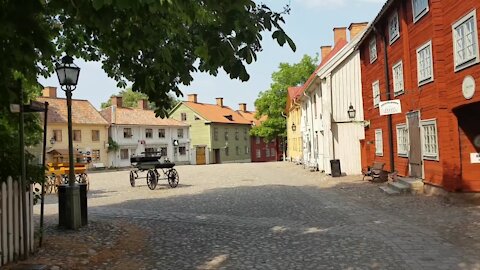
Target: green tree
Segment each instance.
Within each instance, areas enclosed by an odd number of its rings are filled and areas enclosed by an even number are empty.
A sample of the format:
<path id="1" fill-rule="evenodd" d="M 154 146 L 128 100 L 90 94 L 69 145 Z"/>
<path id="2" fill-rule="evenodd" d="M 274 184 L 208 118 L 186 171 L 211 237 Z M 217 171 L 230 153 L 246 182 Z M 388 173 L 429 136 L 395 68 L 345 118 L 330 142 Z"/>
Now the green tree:
<path id="1" fill-rule="evenodd" d="M 300 62 L 292 65 L 288 63 L 281 63 L 279 66 L 279 70 L 272 74 L 272 82 L 268 90 L 259 93 L 259 96 L 255 102 L 256 112 L 256 119 L 265 116 L 269 117 L 262 124 L 251 129 L 251 135 L 262 137 L 266 140 L 270 140 L 278 136 L 286 137 L 286 120 L 284 116 L 288 87 L 293 86 L 303 85 L 315 70 L 317 66 L 318 56 L 314 57 L 304 55 Z"/>
<path id="2" fill-rule="evenodd" d="M 101 108 L 103 109 L 107 107 L 111 106 L 111 98 L 114 96 L 118 96 L 122 97 L 122 106 L 124 107 L 133 108 L 137 107 L 138 103 L 138 101 L 142 99 L 147 99 L 148 101 L 148 97 L 146 94 L 139 92 L 133 92 L 132 88 L 128 88 L 124 90 L 121 90 L 118 94 L 114 95 L 112 95 L 108 101 L 101 103 Z M 179 102 L 174 96 L 170 94 L 168 100 L 164 100 L 169 104 L 165 106 L 167 107 L 172 107 L 175 105 Z M 154 102 L 148 102 L 148 108 L 152 110 L 156 110 L 157 108 Z"/>

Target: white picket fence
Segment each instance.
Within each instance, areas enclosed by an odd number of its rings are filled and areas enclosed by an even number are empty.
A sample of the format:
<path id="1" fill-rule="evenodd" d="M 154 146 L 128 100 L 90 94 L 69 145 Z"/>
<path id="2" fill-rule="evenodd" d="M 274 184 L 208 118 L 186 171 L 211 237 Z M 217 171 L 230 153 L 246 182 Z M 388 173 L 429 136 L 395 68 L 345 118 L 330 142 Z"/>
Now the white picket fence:
<path id="1" fill-rule="evenodd" d="M 6 182 L 4 180 L 0 185 L 0 266 L 10 262 L 19 260 L 24 254 L 24 238 L 23 219 L 21 203 L 22 199 L 19 181 L 13 181 L 11 177 L 9 177 Z M 34 251 L 34 232 L 33 209 L 33 189 L 32 185 L 25 195 L 26 209 L 27 242 L 28 252 L 30 253 Z"/>

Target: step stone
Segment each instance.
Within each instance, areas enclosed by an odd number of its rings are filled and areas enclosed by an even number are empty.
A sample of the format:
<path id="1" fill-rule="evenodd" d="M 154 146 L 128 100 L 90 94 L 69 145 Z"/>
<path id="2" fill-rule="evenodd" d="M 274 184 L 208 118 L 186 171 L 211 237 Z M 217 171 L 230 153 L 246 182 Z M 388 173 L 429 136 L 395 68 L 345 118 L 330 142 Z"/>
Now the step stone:
<path id="1" fill-rule="evenodd" d="M 422 180 L 420 179 L 411 178 L 407 177 L 398 177 L 397 180 L 397 182 L 401 183 L 410 187 L 412 193 L 422 193 L 424 184 Z"/>
<path id="2" fill-rule="evenodd" d="M 389 182 L 388 185 L 391 189 L 395 190 L 401 193 L 409 193 L 411 190 L 410 186 L 401 182 Z"/>
<path id="3" fill-rule="evenodd" d="M 400 195 L 401 193 L 391 188 L 387 185 L 385 186 L 380 186 L 379 188 L 385 193 L 389 195 Z"/>

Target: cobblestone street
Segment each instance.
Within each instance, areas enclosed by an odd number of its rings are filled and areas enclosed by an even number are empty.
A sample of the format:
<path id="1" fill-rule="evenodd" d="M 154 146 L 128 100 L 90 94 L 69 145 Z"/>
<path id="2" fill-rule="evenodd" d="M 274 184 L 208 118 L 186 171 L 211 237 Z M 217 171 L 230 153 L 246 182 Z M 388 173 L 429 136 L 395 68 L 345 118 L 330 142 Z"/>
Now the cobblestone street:
<path id="1" fill-rule="evenodd" d="M 27 262 L 41 262 L 49 265 L 51 269 L 480 269 L 480 207 L 449 201 L 443 198 L 423 195 L 388 196 L 380 192 L 376 183 L 362 182 L 359 176 L 331 178 L 317 172 L 309 172 L 291 163 L 230 164 L 199 166 L 176 166 L 180 176 L 180 185 L 174 189 L 169 188 L 165 181 L 153 191 L 149 190 L 144 179 L 137 180 L 137 187 L 130 187 L 127 171 L 90 174 L 91 188 L 89 195 L 89 225 L 77 232 L 57 231 L 57 198 L 49 195 L 46 206 L 47 224 L 45 248 Z M 65 238 L 67 247 L 85 249 L 81 253 L 51 254 L 56 247 L 52 240 Z"/>

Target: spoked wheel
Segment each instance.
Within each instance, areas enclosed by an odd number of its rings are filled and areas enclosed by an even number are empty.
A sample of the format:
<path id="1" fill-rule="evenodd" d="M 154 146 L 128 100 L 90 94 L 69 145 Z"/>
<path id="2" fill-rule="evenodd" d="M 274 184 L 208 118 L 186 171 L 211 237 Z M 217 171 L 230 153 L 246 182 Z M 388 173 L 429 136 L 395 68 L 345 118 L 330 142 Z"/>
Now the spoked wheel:
<path id="1" fill-rule="evenodd" d="M 49 194 L 52 193 L 54 183 L 52 182 L 55 182 L 50 179 L 53 177 L 47 176 L 45 178 L 45 182 L 43 183 L 44 187 L 44 192 L 45 194 Z"/>
<path id="2" fill-rule="evenodd" d="M 82 173 L 77 176 L 77 181 L 78 183 L 82 183 L 86 184 L 86 190 L 89 191 L 89 178 L 87 174 L 86 173 Z"/>
<path id="3" fill-rule="evenodd" d="M 170 186 L 170 187 L 174 188 L 178 186 L 179 180 L 179 176 L 176 170 L 172 168 L 167 172 L 168 182 Z"/>
<path id="4" fill-rule="evenodd" d="M 131 187 L 135 187 L 135 176 L 133 171 L 130 171 L 130 183 Z"/>
<path id="5" fill-rule="evenodd" d="M 154 170 L 149 170 L 147 174 L 147 184 L 149 188 L 149 189 L 154 190 L 156 188 L 158 177 L 157 179 L 157 175 Z"/>

